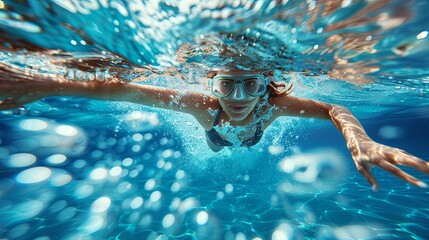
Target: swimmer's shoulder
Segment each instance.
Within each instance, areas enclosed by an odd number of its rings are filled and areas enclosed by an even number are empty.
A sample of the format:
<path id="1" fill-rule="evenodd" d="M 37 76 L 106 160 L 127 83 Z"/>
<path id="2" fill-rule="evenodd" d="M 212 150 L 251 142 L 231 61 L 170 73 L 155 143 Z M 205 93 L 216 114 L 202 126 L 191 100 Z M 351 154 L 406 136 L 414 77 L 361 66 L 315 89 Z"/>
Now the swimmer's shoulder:
<path id="1" fill-rule="evenodd" d="M 273 108 L 272 114 L 272 118 L 275 119 L 279 117 L 283 116 L 288 112 L 290 107 L 292 107 L 292 108 L 297 105 L 301 101 L 300 98 L 292 96 L 288 94 L 283 95 L 271 96 L 270 96 L 268 100 L 268 105 Z"/>
<path id="2" fill-rule="evenodd" d="M 216 116 L 221 107 L 219 102 L 217 98 L 213 96 L 200 93 L 189 93 L 190 95 L 185 104 L 187 104 L 189 109 L 189 113 L 195 117 L 196 119 L 205 130 L 210 130 L 212 127 Z"/>

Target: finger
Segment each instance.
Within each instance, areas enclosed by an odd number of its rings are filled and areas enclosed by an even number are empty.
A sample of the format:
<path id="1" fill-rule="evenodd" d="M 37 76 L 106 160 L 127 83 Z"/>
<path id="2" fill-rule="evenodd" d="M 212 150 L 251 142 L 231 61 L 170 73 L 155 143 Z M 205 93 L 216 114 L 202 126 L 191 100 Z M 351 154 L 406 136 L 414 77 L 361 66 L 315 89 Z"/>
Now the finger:
<path id="1" fill-rule="evenodd" d="M 388 162 L 384 161 L 379 164 L 379 167 L 408 182 L 417 186 L 422 187 L 427 187 L 427 185 L 423 182 L 416 178 L 406 173 L 394 165 Z"/>
<path id="2" fill-rule="evenodd" d="M 396 149 L 396 151 L 392 151 L 388 154 L 387 159 L 390 163 L 403 165 L 412 167 L 418 170 L 427 174 L 429 174 L 429 162 L 424 161 L 424 160 L 414 156 L 400 149 Z"/>
<path id="3" fill-rule="evenodd" d="M 375 192 L 377 192 L 379 188 L 379 185 L 375 178 L 370 172 L 370 170 L 366 167 L 359 167 L 358 170 L 361 174 L 365 177 L 372 187 L 372 190 Z"/>

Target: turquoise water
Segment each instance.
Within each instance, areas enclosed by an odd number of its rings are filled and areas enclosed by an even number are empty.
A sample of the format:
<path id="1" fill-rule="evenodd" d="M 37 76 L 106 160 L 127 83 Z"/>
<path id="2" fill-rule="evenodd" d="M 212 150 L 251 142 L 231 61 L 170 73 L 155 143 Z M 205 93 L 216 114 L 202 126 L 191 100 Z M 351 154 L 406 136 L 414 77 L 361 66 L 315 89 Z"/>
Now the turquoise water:
<path id="1" fill-rule="evenodd" d="M 204 131 L 193 118 L 187 115 L 128 103 L 98 101 L 72 97 L 49 97 L 16 109 L 0 111 L 0 238 L 9 239 L 251 239 L 429 239 L 429 209 L 428 190 L 412 186 L 379 169 L 372 169 L 380 184 L 380 192 L 373 192 L 364 178 L 357 172 L 340 133 L 329 122 L 295 118 L 280 118 L 265 132 L 262 141 L 253 148 L 227 149 L 218 153 L 211 152 L 204 141 Z M 361 120 L 369 135 L 376 141 L 403 149 L 429 161 L 428 133 L 429 53 L 427 1 L 126 1 L 28 0 L 24 1 L 0 1 L 0 64 L 8 69 L 46 74 L 60 74 L 76 81 L 107 81 L 112 76 L 119 76 L 128 81 L 150 77 L 140 83 L 173 88 L 208 92 L 203 76 L 212 67 L 224 65 L 233 60 L 244 69 L 254 65 L 263 70 L 277 70 L 278 77 L 294 81 L 293 94 L 347 106 Z M 410 168 L 403 169 L 428 183 L 429 177 Z M 0 77 L 9 77 L 5 72 L 0 72 Z"/>

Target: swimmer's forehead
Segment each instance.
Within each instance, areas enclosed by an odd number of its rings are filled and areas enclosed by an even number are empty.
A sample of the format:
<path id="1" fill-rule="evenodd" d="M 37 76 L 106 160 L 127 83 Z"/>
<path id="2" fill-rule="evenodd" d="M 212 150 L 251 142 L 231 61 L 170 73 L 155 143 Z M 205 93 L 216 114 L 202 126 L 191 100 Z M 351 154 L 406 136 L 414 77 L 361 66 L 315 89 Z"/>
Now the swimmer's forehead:
<path id="1" fill-rule="evenodd" d="M 219 70 L 221 71 L 217 71 L 217 75 L 223 75 L 236 76 L 253 75 L 259 75 L 259 73 L 255 71 L 251 71 L 237 70 Z"/>
<path id="2" fill-rule="evenodd" d="M 235 77 L 239 78 L 246 77 L 255 77 L 259 78 L 264 76 L 265 75 L 257 71 L 248 70 L 228 69 L 221 69 L 217 70 L 214 70 L 210 71 L 205 75 L 209 78 L 213 78 L 218 76 L 231 77 Z"/>
<path id="3" fill-rule="evenodd" d="M 224 74 L 219 74 L 213 77 L 215 78 L 212 79 L 227 79 L 236 80 L 257 79 L 264 79 L 264 76 L 261 74 L 242 74 L 238 75 Z"/>

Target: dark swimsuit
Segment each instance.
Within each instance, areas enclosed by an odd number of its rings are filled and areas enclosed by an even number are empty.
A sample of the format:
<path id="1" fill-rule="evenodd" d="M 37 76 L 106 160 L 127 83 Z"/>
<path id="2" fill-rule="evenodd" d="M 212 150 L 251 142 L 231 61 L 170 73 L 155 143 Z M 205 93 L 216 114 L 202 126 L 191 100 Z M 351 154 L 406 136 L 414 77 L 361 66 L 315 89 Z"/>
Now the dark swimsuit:
<path id="1" fill-rule="evenodd" d="M 206 132 L 206 137 L 209 141 L 215 145 L 220 146 L 232 146 L 233 144 L 226 140 L 221 137 L 217 131 L 213 128 L 211 130 L 207 131 Z M 263 123 L 259 120 L 257 123 L 256 131 L 253 137 L 246 140 L 241 143 L 241 146 L 245 147 L 249 147 L 254 145 L 258 143 L 262 137 L 263 133 L 261 124 Z M 223 109 L 220 109 L 217 114 L 214 122 L 213 127 L 217 126 L 219 121 L 222 110 Z M 258 114 L 257 113 L 257 118 L 259 118 Z"/>

